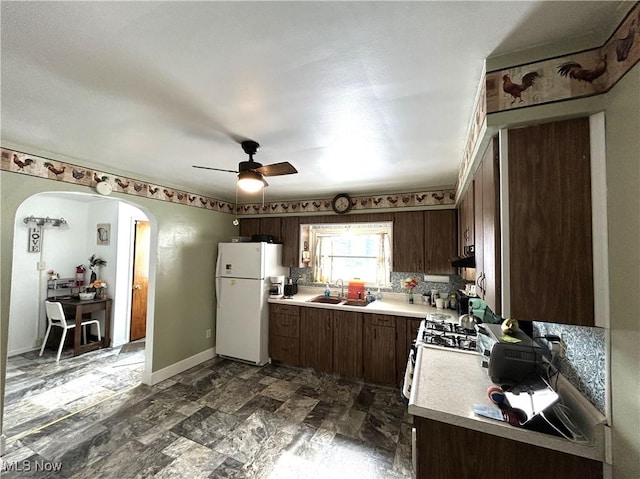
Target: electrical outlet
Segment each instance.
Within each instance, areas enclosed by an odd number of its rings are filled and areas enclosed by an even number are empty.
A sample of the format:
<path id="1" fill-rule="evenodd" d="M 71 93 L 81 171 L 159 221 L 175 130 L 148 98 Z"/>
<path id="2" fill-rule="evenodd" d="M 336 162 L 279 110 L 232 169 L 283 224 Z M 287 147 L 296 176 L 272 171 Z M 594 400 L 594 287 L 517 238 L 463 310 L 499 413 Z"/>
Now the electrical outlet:
<path id="1" fill-rule="evenodd" d="M 211 338 L 212 331 L 211 329 L 207 329 L 206 332 L 206 338 Z"/>
<path id="2" fill-rule="evenodd" d="M 37 263 L 37 270 L 41 271 L 46 269 L 46 265 L 45 261 L 40 261 L 38 262 Z"/>

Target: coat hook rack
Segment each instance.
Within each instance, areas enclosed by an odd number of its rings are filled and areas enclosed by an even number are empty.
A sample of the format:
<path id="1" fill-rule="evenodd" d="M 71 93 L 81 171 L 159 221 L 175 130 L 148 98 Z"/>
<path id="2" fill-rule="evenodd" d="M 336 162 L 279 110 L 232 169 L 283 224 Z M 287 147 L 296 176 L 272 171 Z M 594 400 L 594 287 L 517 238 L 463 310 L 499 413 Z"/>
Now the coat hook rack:
<path id="1" fill-rule="evenodd" d="M 56 228 L 64 227 L 68 227 L 67 221 L 63 218 L 36 217 L 32 215 L 31 216 L 25 217 L 23 221 L 27 226 L 50 226 Z"/>

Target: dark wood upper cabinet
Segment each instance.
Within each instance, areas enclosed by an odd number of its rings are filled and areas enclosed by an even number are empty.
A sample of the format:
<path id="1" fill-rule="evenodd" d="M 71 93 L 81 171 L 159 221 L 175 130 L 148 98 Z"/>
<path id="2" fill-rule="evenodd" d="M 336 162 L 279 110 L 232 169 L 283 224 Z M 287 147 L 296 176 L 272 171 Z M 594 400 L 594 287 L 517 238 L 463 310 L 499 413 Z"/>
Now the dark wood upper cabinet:
<path id="1" fill-rule="evenodd" d="M 510 291 L 511 314 L 513 318 L 583 325 L 594 325 L 594 302 L 589 118 L 579 118 L 508 130 L 508 179 L 509 193 Z"/>
<path id="2" fill-rule="evenodd" d="M 261 233 L 260 218 L 244 218 L 239 220 L 240 221 L 239 230 L 240 236 L 249 237 L 249 238 L 253 236 Z"/>
<path id="3" fill-rule="evenodd" d="M 299 218 L 298 216 L 283 216 L 281 219 L 281 228 L 280 239 L 283 244 L 282 261 L 282 265 L 288 267 L 298 267 L 300 263 L 299 241 L 300 237 Z"/>
<path id="4" fill-rule="evenodd" d="M 399 212 L 394 214 L 393 237 L 393 271 L 398 272 L 420 272 L 424 271 L 424 215 L 422 211 L 414 212 Z"/>
<path id="5" fill-rule="evenodd" d="M 472 181 L 467 190 L 461 199 L 458 211 L 459 237 L 459 254 L 463 255 L 465 246 L 474 245 L 475 238 L 474 233 L 474 224 L 475 220 L 474 215 L 474 184 Z"/>
<path id="6" fill-rule="evenodd" d="M 239 228 L 240 232 L 240 236 L 252 237 L 254 235 L 271 235 L 275 241 L 281 241 L 281 217 L 268 217 L 266 218 L 244 218 L 239 220 L 240 222 Z"/>
<path id="7" fill-rule="evenodd" d="M 260 227 L 261 229 L 260 234 L 269 235 L 273 237 L 274 242 L 281 242 L 281 217 L 268 217 L 260 219 Z"/>
<path id="8" fill-rule="evenodd" d="M 457 210 L 431 210 L 424 212 L 424 271 L 428 273 L 437 274 L 451 274 L 455 273 L 455 268 L 451 268 L 450 259 L 456 256 L 457 250 Z"/>
<path id="9" fill-rule="evenodd" d="M 393 272 L 424 272 L 438 274 L 453 274 L 456 270 L 450 267 L 450 259 L 456 255 L 457 221 L 457 211 L 452 209 L 387 213 L 371 213 L 341 216 L 337 215 L 325 216 L 303 216 L 285 215 L 281 217 L 255 218 L 240 218 L 240 235 L 249 237 L 259 234 L 272 235 L 276 241 L 283 243 L 282 265 L 288 267 L 298 267 L 300 263 L 300 224 L 381 222 L 386 221 L 393 221 Z"/>
<path id="10" fill-rule="evenodd" d="M 459 205 L 458 212 L 458 235 L 459 239 L 458 254 L 461 255 L 465 254 L 465 247 L 475 245 L 475 233 L 474 235 L 475 225 L 474 196 L 474 181 L 472 181 L 462 198 Z M 468 281 L 475 281 L 475 268 L 460 268 L 459 273 L 462 278 Z"/>
<path id="11" fill-rule="evenodd" d="M 474 184 L 475 233 L 476 249 L 476 281 L 480 295 L 494 313 L 501 314 L 501 284 L 500 269 L 501 261 L 499 207 L 499 157 L 498 140 L 496 136 L 488 145 L 476 174 Z"/>

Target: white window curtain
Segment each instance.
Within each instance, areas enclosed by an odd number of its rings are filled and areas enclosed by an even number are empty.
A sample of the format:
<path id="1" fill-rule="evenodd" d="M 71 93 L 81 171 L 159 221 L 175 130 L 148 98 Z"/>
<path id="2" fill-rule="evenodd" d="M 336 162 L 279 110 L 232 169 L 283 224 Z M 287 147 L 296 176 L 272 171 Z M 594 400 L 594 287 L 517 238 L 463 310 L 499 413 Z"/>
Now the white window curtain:
<path id="1" fill-rule="evenodd" d="M 367 278 L 363 271 L 373 271 L 371 262 L 368 267 L 362 266 L 363 260 L 367 261 L 360 251 L 354 254 L 350 264 L 349 256 L 344 256 L 344 237 L 334 232 L 324 232 L 320 234 L 316 232 L 311 232 L 310 236 L 313 252 L 313 283 L 325 283 L 335 281 L 339 278 L 334 276 L 344 276 L 343 280 L 359 277 L 368 283 L 383 286 L 387 286 L 390 280 L 391 264 L 391 240 L 389 232 L 373 232 L 362 232 L 369 238 L 375 238 L 375 245 L 374 249 L 375 259 L 369 251 L 370 258 L 375 264 L 375 271 L 373 275 L 369 273 Z M 350 278 L 345 276 L 345 262 L 353 267 L 348 270 L 353 272 Z M 357 269 L 360 264 L 360 273 Z M 364 236 L 360 235 L 360 240 Z M 338 247 L 339 243 L 343 247 Z"/>

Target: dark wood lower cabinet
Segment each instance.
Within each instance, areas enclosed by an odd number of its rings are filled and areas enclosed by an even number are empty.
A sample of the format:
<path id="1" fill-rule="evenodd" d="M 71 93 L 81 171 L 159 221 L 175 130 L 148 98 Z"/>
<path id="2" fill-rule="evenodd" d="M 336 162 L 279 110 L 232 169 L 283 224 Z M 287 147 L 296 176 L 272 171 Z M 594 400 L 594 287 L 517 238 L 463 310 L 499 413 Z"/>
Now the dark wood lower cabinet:
<path id="1" fill-rule="evenodd" d="M 363 323 L 363 313 L 343 311 L 333 311 L 333 372 L 337 373 L 344 376 L 358 378 L 362 377 L 363 362 L 362 347 Z"/>
<path id="2" fill-rule="evenodd" d="M 603 475 L 603 463 L 577 456 L 492 435 L 469 429 L 419 417 L 414 417 L 414 424 L 416 428 L 417 466 L 416 479 L 484 479 L 507 478 L 529 479 L 558 478 L 601 479 Z"/>
<path id="3" fill-rule="evenodd" d="M 386 315 L 278 304 L 270 304 L 269 331 L 269 350 L 271 359 L 298 366 L 309 367 L 322 372 L 333 372 L 346 377 L 361 378 L 371 382 L 390 385 L 402 385 L 411 340 L 415 338 L 420 319 L 416 319 Z"/>
<path id="4" fill-rule="evenodd" d="M 301 363 L 303 367 L 310 367 L 323 372 L 332 372 L 333 368 L 333 331 L 332 310 L 302 307 L 300 314 L 301 330 L 300 341 Z"/>
<path id="5" fill-rule="evenodd" d="M 363 378 L 367 381 L 386 384 L 397 384 L 396 350 L 397 344 L 395 320 L 397 319 L 393 316 L 374 314 L 365 316 L 364 325 L 363 350 Z"/>
<path id="6" fill-rule="evenodd" d="M 298 366 L 300 363 L 300 319 L 299 306 L 271 304 L 269 308 L 269 353 L 272 360 L 279 361 Z"/>

